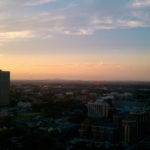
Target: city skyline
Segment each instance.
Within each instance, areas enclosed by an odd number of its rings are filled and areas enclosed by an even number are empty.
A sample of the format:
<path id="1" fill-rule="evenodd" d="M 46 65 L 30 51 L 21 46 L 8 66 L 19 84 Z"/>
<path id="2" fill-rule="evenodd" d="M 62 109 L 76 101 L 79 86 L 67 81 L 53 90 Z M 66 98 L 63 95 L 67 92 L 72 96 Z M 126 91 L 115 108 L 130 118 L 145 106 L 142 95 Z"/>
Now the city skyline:
<path id="1" fill-rule="evenodd" d="M 0 8 L 1 12 L 0 23 L 0 69 L 11 71 L 11 79 L 54 79 L 56 78 L 72 80 L 131 80 L 150 81 L 150 17 L 150 0 L 110 0 L 76 0 L 72 1 L 66 0 L 10 0 L 4 1 L 0 0 Z"/>

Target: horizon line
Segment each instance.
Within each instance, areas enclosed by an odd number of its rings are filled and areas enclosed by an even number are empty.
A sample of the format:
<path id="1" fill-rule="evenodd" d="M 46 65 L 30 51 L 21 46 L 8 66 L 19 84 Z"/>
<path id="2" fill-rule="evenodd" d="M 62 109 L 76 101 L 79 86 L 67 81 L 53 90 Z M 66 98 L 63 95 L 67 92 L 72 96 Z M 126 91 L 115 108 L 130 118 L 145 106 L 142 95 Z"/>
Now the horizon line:
<path id="1" fill-rule="evenodd" d="M 101 80 L 87 79 L 88 80 L 80 79 L 12 79 L 9 81 L 76 81 L 91 82 L 150 82 L 150 80 Z"/>

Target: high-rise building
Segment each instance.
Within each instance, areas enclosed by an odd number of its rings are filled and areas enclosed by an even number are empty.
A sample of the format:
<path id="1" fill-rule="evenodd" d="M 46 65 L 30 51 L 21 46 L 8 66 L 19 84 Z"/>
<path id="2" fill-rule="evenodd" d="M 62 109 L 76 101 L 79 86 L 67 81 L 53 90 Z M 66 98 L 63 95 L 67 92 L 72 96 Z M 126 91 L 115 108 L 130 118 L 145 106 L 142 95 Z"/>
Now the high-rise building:
<path id="1" fill-rule="evenodd" d="M 149 112 L 145 110 L 146 111 L 136 112 L 132 112 L 132 114 L 136 120 L 137 132 L 137 136 L 139 137 L 143 137 L 143 136 L 148 134 L 150 130 L 150 120 L 149 122 L 150 119 Z"/>
<path id="2" fill-rule="evenodd" d="M 109 114 L 110 109 L 110 105 L 105 101 L 101 100 L 97 100 L 96 102 L 90 102 L 86 105 L 88 110 L 88 116 L 90 117 L 99 118 L 103 117 L 107 118 Z"/>
<path id="3" fill-rule="evenodd" d="M 8 105 L 9 103 L 9 97 L 10 83 L 10 72 L 6 71 L 4 71 L 0 70 L 0 105 Z"/>
<path id="4" fill-rule="evenodd" d="M 136 120 L 132 119 L 133 120 L 128 119 L 127 120 L 123 120 L 122 122 L 123 128 L 123 141 L 125 145 L 132 144 L 137 140 L 136 124 Z"/>

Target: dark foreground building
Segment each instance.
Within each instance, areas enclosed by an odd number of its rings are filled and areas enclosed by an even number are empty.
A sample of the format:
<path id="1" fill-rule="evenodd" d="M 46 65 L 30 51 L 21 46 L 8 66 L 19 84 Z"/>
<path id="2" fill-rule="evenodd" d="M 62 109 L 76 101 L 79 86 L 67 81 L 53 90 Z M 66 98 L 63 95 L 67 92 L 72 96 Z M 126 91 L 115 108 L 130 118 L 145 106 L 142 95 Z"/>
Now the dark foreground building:
<path id="1" fill-rule="evenodd" d="M 9 103 L 9 95 L 10 81 L 10 72 L 6 71 L 4 71 L 0 70 L 0 105 L 8 105 Z"/>

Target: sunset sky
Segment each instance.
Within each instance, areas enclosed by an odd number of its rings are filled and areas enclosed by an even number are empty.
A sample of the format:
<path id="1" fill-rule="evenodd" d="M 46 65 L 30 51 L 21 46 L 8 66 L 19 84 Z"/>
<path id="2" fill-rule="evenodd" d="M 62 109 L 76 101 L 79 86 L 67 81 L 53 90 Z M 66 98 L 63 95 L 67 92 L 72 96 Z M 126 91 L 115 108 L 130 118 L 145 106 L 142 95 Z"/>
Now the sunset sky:
<path id="1" fill-rule="evenodd" d="M 150 81 L 150 0 L 0 0 L 0 69 L 11 71 L 11 79 L 66 79 L 95 80 L 131 80 Z"/>

